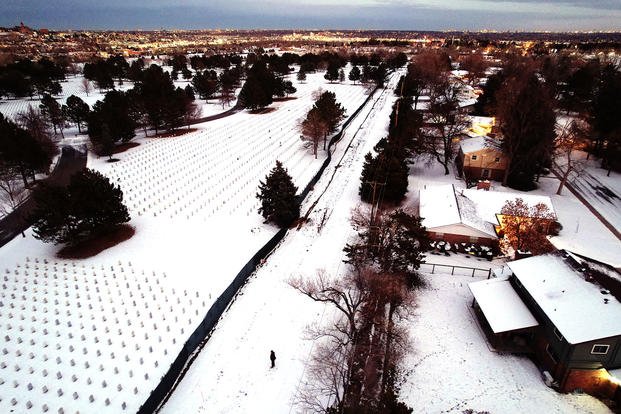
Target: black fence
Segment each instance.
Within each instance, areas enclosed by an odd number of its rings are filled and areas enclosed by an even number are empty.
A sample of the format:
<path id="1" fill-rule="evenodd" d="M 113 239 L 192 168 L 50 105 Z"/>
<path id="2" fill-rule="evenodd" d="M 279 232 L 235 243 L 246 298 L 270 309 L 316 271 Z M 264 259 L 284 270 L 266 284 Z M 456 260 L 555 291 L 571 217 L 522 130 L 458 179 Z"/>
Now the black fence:
<path id="1" fill-rule="evenodd" d="M 287 229 L 281 229 L 244 265 L 232 282 L 214 302 L 201 322 L 185 343 L 182 349 L 156 387 L 137 412 L 141 414 L 152 413 L 158 410 L 169 397 L 176 386 L 195 357 L 206 342 L 223 314 L 241 288 L 255 271 L 257 267 L 272 251 L 285 236 Z M 366 105 L 374 94 L 375 89 L 347 120 L 342 126 L 339 132 L 332 137 L 328 146 L 328 156 L 317 173 L 313 177 L 301 193 L 297 195 L 299 203 L 301 203 L 321 177 L 331 160 L 331 146 L 340 140 L 345 129 Z"/>
<path id="2" fill-rule="evenodd" d="M 370 100 L 376 91 L 374 89 L 365 100 L 347 120 L 342 126 L 338 133 L 335 134 L 330 140 L 328 145 L 327 156 L 322 165 L 318 171 L 309 182 L 301 193 L 297 196 L 300 203 L 304 200 L 319 180 L 332 159 L 332 152 L 330 148 L 342 138 L 344 131 Z"/>
<path id="3" fill-rule="evenodd" d="M 467 276 L 473 277 L 477 276 L 491 278 L 492 269 L 475 268 L 463 266 L 446 265 L 442 264 L 426 263 L 422 263 L 420 269 L 422 271 L 428 271 L 432 274 L 437 273 L 454 275 Z"/>

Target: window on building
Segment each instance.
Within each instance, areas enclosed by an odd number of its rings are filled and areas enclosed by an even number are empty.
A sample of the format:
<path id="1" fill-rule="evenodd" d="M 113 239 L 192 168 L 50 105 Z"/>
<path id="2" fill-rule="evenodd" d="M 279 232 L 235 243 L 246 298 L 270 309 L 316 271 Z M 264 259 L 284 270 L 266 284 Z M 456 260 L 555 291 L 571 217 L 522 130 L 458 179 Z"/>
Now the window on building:
<path id="1" fill-rule="evenodd" d="M 561 333 L 556 329 L 556 326 L 553 331 L 555 335 L 559 341 L 563 341 L 563 337 Z"/>
<path id="2" fill-rule="evenodd" d="M 496 157 L 494 160 L 494 162 L 498 163 L 499 161 L 500 163 L 500 157 Z"/>
<path id="3" fill-rule="evenodd" d="M 470 236 L 472 237 L 469 237 L 469 241 L 472 243 L 477 243 L 479 242 L 479 238 L 474 236 Z"/>
<path id="4" fill-rule="evenodd" d="M 546 351 L 554 363 L 555 364 L 559 363 L 558 362 L 558 358 L 555 352 L 550 346 L 549 344 L 547 345 L 546 346 Z"/>
<path id="5" fill-rule="evenodd" d="M 603 355 L 607 354 L 610 346 L 609 345 L 599 344 L 595 344 L 592 349 L 591 354 L 602 355 Z"/>
<path id="6" fill-rule="evenodd" d="M 471 158 L 471 160 L 476 160 L 477 159 L 477 155 L 472 155 Z"/>

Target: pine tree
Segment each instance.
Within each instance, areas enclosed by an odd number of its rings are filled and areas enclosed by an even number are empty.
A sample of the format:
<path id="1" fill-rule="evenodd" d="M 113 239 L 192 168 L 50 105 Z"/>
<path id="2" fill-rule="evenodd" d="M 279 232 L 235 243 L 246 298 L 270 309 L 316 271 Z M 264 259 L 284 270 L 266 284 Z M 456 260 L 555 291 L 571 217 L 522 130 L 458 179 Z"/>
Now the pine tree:
<path id="1" fill-rule="evenodd" d="M 47 242 L 75 244 L 79 242 L 110 230 L 116 226 L 131 220 L 127 209 L 123 202 L 123 194 L 119 187 L 114 186 L 105 176 L 95 170 L 86 169 L 73 175 L 67 188 L 51 186 L 42 186 L 34 195 L 37 206 L 32 216 L 35 238 Z"/>
<path id="2" fill-rule="evenodd" d="M 259 212 L 266 220 L 274 223 L 283 228 L 289 226 L 293 221 L 299 217 L 300 209 L 299 203 L 296 197 L 297 187 L 294 185 L 291 177 L 280 161 L 276 161 L 276 165 L 271 171 L 264 181 L 260 182 L 257 198 L 261 201 L 261 206 Z"/>
<path id="3" fill-rule="evenodd" d="M 332 82 L 336 81 L 339 77 L 339 68 L 338 64 L 334 62 L 329 62 L 328 67 L 324 76 L 325 79 L 332 83 Z"/>
<path id="4" fill-rule="evenodd" d="M 307 76 L 305 71 L 304 71 L 301 69 L 300 69 L 297 75 L 297 80 L 302 83 L 302 82 L 306 81 Z"/>
<path id="5" fill-rule="evenodd" d="M 348 76 L 350 81 L 352 81 L 355 85 L 356 81 L 359 81 L 361 77 L 361 72 L 359 67 L 357 66 L 353 66 L 353 67 L 350 71 Z"/>
<path id="6" fill-rule="evenodd" d="M 80 98 L 74 95 L 67 97 L 66 106 L 63 106 L 63 110 L 67 118 L 77 125 L 79 133 L 81 133 L 81 125 L 85 123 L 87 120 L 90 110 L 89 106 Z"/>
<path id="7" fill-rule="evenodd" d="M 408 181 L 408 167 L 405 160 L 396 155 L 389 149 L 383 149 L 375 158 L 369 153 L 365 156 L 365 160 L 361 176 L 361 184 L 359 190 L 359 194 L 362 200 L 370 203 L 374 203 L 379 201 L 383 203 L 398 203 L 403 199 L 407 191 Z"/>

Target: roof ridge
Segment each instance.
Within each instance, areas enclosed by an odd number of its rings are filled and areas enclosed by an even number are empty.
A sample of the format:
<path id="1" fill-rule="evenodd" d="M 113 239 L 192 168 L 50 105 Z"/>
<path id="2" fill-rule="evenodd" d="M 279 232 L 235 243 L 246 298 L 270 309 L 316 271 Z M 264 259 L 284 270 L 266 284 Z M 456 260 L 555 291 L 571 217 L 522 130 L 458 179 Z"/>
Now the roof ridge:
<path id="1" fill-rule="evenodd" d="M 460 205 L 459 207 L 459 202 L 457 198 L 456 190 L 454 184 L 451 184 L 451 185 L 453 189 L 453 194 L 455 198 L 456 205 L 459 217 L 459 222 L 463 224 L 463 218 L 461 212 Z"/>

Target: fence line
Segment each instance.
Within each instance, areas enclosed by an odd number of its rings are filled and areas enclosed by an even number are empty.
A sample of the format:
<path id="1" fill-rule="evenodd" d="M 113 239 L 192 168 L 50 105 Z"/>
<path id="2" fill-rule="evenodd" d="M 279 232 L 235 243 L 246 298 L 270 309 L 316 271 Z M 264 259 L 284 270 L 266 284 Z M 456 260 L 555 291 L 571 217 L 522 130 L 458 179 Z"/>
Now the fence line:
<path id="1" fill-rule="evenodd" d="M 168 399 L 201 349 L 209 338 L 220 318 L 231 303 L 241 288 L 255 271 L 257 267 L 274 249 L 287 233 L 287 228 L 279 230 L 262 248 L 257 251 L 238 273 L 232 282 L 214 302 L 201 322 L 187 340 L 166 373 L 162 377 L 159 384 L 152 390 L 150 395 L 138 410 L 138 414 L 152 413 L 158 411 Z M 376 88 L 354 112 L 342 126 L 338 133 L 331 138 L 328 147 L 328 154 L 321 167 L 305 187 L 303 191 L 295 197 L 301 203 L 321 177 L 333 157 L 330 150 L 333 144 L 340 140 L 346 128 L 366 105 L 373 96 Z"/>
<path id="2" fill-rule="evenodd" d="M 454 275 L 456 269 L 460 269 L 467 270 L 469 274 L 467 276 L 475 277 L 475 274 L 478 272 L 483 273 L 484 276 L 487 276 L 488 280 L 491 276 L 492 271 L 490 267 L 490 269 L 475 268 L 471 267 L 441 264 L 429 263 L 426 262 L 421 264 L 421 269 L 423 266 L 427 266 L 431 267 L 431 273 L 434 274 L 437 267 L 440 268 L 451 268 L 451 275 Z"/>

